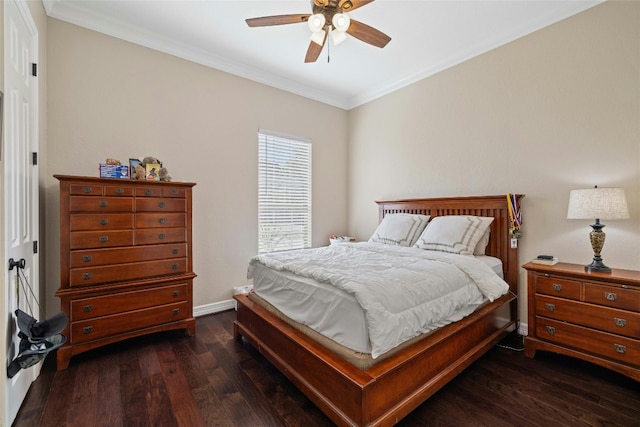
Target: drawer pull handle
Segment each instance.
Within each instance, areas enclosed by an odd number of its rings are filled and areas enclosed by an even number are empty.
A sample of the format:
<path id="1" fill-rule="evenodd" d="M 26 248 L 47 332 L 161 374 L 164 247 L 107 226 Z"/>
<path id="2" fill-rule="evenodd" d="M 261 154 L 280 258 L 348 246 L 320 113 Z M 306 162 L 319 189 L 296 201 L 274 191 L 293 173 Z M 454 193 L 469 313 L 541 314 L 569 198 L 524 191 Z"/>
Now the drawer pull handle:
<path id="1" fill-rule="evenodd" d="M 86 305 L 84 306 L 83 307 L 83 311 L 89 313 L 87 312 L 91 312 L 93 310 L 93 306 L 91 305 Z"/>
<path id="2" fill-rule="evenodd" d="M 604 292 L 604 297 L 609 301 L 614 301 L 617 299 L 617 295 L 614 293 L 608 292 Z"/>
<path id="3" fill-rule="evenodd" d="M 92 326 L 88 326 L 83 328 L 83 333 L 86 334 L 90 334 L 92 332 L 93 328 Z"/>
<path id="4" fill-rule="evenodd" d="M 179 253 L 179 250 L 177 248 L 173 248 L 171 251 L 174 255 Z"/>
<path id="5" fill-rule="evenodd" d="M 179 308 L 176 308 L 172 309 L 172 314 L 174 315 L 178 315 L 180 311 L 180 309 Z"/>
<path id="6" fill-rule="evenodd" d="M 145 189 L 145 195 L 150 196 L 148 195 L 152 195 L 152 193 L 153 193 L 151 189 Z"/>
<path id="7" fill-rule="evenodd" d="M 88 187 L 86 186 L 82 188 L 82 192 L 85 193 L 91 193 L 92 191 L 92 187 Z"/>
<path id="8" fill-rule="evenodd" d="M 122 194 L 124 193 L 124 189 L 122 188 L 116 188 L 115 193 L 118 194 Z"/>
<path id="9" fill-rule="evenodd" d="M 614 344 L 615 351 L 622 354 L 626 353 L 626 346 L 618 344 Z"/>
<path id="10" fill-rule="evenodd" d="M 545 326 L 546 330 L 549 334 L 555 334 L 555 327 L 547 326 L 546 327 Z"/>
<path id="11" fill-rule="evenodd" d="M 561 292 L 563 288 L 564 287 L 560 284 L 552 284 L 552 289 L 558 292 Z"/>
<path id="12" fill-rule="evenodd" d="M 166 222 L 166 218 L 159 218 L 159 220 L 158 220 L 160 224 L 165 224 Z"/>
<path id="13" fill-rule="evenodd" d="M 83 273 L 83 280 L 90 280 L 92 276 L 92 274 L 90 273 Z"/>
<path id="14" fill-rule="evenodd" d="M 174 290 L 172 293 L 172 294 L 174 297 L 178 297 L 180 293 L 178 290 Z"/>
<path id="15" fill-rule="evenodd" d="M 84 255 L 82 259 L 83 259 L 83 262 L 90 262 L 92 260 L 92 256 L 90 255 Z"/>
<path id="16" fill-rule="evenodd" d="M 555 306 L 554 304 L 546 303 L 545 302 L 545 307 L 548 311 L 553 312 L 555 310 Z"/>
<path id="17" fill-rule="evenodd" d="M 164 233 L 160 233 L 158 236 L 159 239 L 161 240 L 165 239 L 166 235 Z"/>
<path id="18" fill-rule="evenodd" d="M 166 205 L 166 203 L 164 202 L 159 202 L 158 204 L 159 208 L 164 208 Z"/>
<path id="19" fill-rule="evenodd" d="M 101 218 L 99 221 L 100 225 L 107 225 L 109 221 L 108 220 L 107 218 Z"/>
<path id="20" fill-rule="evenodd" d="M 108 202 L 103 200 L 102 200 L 99 202 L 99 206 L 103 208 L 107 207 L 108 206 Z"/>
<path id="21" fill-rule="evenodd" d="M 615 324 L 620 327 L 625 327 L 627 322 L 626 321 L 625 319 L 619 318 L 615 318 L 613 319 Z"/>
<path id="22" fill-rule="evenodd" d="M 174 195 L 178 195 L 178 190 L 176 188 L 172 188 L 171 190 L 171 194 Z"/>
<path id="23" fill-rule="evenodd" d="M 107 236 L 101 236 L 100 235 L 99 240 L 101 243 L 105 243 L 109 241 L 109 237 Z"/>
<path id="24" fill-rule="evenodd" d="M 173 263 L 171 267 L 173 270 L 177 270 L 179 266 L 178 263 Z"/>

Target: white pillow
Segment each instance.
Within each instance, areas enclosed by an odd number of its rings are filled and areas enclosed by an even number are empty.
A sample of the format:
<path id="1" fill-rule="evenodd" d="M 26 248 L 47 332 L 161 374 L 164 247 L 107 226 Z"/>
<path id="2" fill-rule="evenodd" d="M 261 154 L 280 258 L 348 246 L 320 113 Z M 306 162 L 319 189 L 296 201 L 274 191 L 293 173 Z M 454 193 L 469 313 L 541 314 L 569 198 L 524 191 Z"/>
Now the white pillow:
<path id="1" fill-rule="evenodd" d="M 475 249 L 478 243 L 483 237 L 485 233 L 489 228 L 494 218 L 490 217 L 467 216 L 461 215 L 452 215 L 448 216 L 441 216 L 433 218 L 417 241 L 414 246 L 424 249 L 445 252 L 467 255 L 473 255 Z"/>
<path id="2" fill-rule="evenodd" d="M 381 243 L 408 247 L 413 246 L 417 239 L 423 231 L 429 220 L 430 216 L 415 214 L 409 214 L 399 213 L 397 214 L 387 214 L 380 223 L 372 236 L 370 237 L 369 242 Z"/>
<path id="3" fill-rule="evenodd" d="M 487 228 L 487 229 L 477 244 L 473 252 L 473 255 L 485 255 L 486 253 L 486 248 L 489 242 L 490 236 L 490 228 Z"/>

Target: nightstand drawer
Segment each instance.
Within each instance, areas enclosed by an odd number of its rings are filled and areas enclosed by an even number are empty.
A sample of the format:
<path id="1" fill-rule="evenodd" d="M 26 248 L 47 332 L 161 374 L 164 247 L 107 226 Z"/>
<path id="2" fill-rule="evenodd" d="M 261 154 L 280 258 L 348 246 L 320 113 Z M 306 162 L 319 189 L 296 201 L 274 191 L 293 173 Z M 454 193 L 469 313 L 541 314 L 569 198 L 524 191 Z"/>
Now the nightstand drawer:
<path id="1" fill-rule="evenodd" d="M 539 275 L 536 280 L 536 292 L 549 295 L 576 300 L 580 300 L 580 294 L 582 282 L 544 275 Z"/>
<path id="2" fill-rule="evenodd" d="M 612 334 L 549 319 L 542 317 L 536 317 L 536 334 L 538 338 L 589 353 L 598 356 L 620 361 L 633 366 L 640 366 L 640 340 L 631 339 Z"/>
<path id="3" fill-rule="evenodd" d="M 640 338 L 640 313 L 598 306 L 581 302 L 541 295 L 536 295 L 536 313 L 537 315 L 585 326 L 604 331 L 622 335 L 633 338 Z"/>
<path id="4" fill-rule="evenodd" d="M 587 302 L 635 311 L 640 311 L 640 291 L 611 286 L 603 286 L 589 283 L 585 283 L 585 295 L 584 300 Z"/>
<path id="5" fill-rule="evenodd" d="M 96 297 L 92 297 L 75 300 L 71 302 L 71 322 L 73 322 L 134 310 L 172 303 L 186 301 L 187 297 L 187 285 L 184 283 L 174 285 L 155 288 Z"/>

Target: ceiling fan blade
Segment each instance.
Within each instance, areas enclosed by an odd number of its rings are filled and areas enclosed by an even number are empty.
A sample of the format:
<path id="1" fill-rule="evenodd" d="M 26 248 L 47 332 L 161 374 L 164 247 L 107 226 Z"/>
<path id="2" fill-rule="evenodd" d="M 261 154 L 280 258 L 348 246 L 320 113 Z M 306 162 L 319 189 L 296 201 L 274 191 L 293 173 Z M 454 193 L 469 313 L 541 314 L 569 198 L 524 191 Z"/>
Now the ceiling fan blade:
<path id="1" fill-rule="evenodd" d="M 319 45 L 313 41 L 311 41 L 305 57 L 305 63 L 315 62 L 318 58 L 322 50 L 327 38 L 328 33 L 325 29 L 322 45 Z"/>
<path id="2" fill-rule="evenodd" d="M 346 32 L 352 36 L 374 46 L 381 48 L 385 47 L 391 39 L 389 36 L 374 28 L 355 20 L 351 19 L 350 25 Z"/>
<path id="3" fill-rule="evenodd" d="M 370 3 L 374 1 L 375 0 L 340 0 L 338 3 L 338 7 L 344 12 L 350 12 L 354 10 Z"/>
<path id="4" fill-rule="evenodd" d="M 311 14 L 291 14 L 289 15 L 266 16 L 264 17 L 252 18 L 246 19 L 246 22 L 249 27 L 255 27 L 268 26 L 290 24 L 298 23 L 307 22 Z"/>

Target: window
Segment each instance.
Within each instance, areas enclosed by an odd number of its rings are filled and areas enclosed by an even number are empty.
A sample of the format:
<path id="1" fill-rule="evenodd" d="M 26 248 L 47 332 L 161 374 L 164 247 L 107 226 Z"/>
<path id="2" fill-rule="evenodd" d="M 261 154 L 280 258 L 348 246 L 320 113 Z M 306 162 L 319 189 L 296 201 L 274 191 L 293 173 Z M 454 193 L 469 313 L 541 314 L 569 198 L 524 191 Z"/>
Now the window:
<path id="1" fill-rule="evenodd" d="M 258 134 L 259 148 L 259 212 L 258 216 L 259 244 L 258 251 L 261 253 L 282 250 L 307 248 L 311 246 L 311 140 L 276 134 L 261 129 Z"/>

